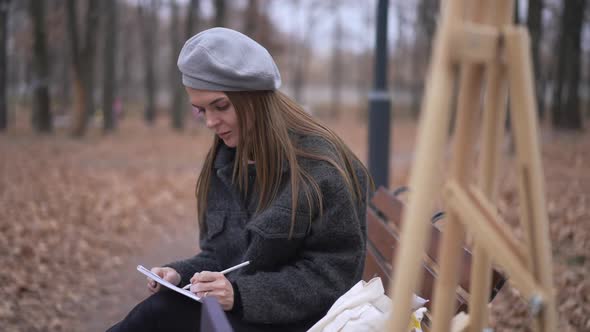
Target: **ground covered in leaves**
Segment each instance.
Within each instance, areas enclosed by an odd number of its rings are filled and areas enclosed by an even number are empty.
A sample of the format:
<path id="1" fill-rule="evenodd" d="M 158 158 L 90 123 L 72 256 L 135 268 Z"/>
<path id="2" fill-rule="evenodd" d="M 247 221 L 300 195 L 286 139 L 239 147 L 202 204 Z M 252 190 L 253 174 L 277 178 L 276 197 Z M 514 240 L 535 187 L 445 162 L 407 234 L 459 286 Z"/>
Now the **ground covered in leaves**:
<path id="1" fill-rule="evenodd" d="M 184 252 L 196 249 L 196 232 L 194 184 L 211 138 L 204 128 L 192 126 L 183 133 L 174 133 L 165 122 L 148 129 L 139 120 L 127 119 L 116 134 L 105 137 L 93 131 L 83 140 L 75 140 L 60 132 L 50 136 L 38 136 L 23 128 L 12 129 L 0 137 L 0 245 L 2 269 L 0 273 L 0 328 L 4 331 L 102 331 L 125 314 L 131 304 L 143 296 L 144 279 L 133 269 L 141 262 L 156 264 Z M 567 134 L 544 131 L 542 137 L 548 208 L 560 331 L 590 331 L 590 279 L 585 277 L 590 271 L 590 174 L 590 134 Z M 509 285 L 499 295 L 492 309 L 492 324 L 499 331 L 530 330 L 531 323 L 526 304 Z M 394 126 L 391 186 L 405 184 L 412 159 L 415 125 L 402 121 Z M 355 120 L 341 120 L 329 123 L 362 159 L 366 160 L 366 127 Z M 518 204 L 515 176 L 508 168 L 502 175 L 500 211 L 513 226 L 517 219 Z"/>

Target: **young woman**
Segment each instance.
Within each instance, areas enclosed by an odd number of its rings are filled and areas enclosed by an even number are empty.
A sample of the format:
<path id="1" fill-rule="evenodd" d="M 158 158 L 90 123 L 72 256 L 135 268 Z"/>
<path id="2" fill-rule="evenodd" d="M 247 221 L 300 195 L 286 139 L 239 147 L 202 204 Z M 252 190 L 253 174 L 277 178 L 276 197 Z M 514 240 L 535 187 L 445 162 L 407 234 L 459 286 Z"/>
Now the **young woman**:
<path id="1" fill-rule="evenodd" d="M 322 317 L 336 300 L 360 279 L 364 265 L 366 238 L 365 211 L 368 188 L 372 183 L 366 169 L 335 133 L 319 123 L 288 97 L 278 91 L 281 81 L 276 65 L 266 49 L 241 33 L 226 28 L 214 28 L 201 32 L 187 41 L 180 54 L 178 63 L 191 104 L 206 118 L 206 125 L 215 135 L 196 185 L 197 210 L 199 219 L 201 251 L 196 256 L 151 270 L 171 283 L 181 286 L 191 283 L 190 290 L 202 297 L 216 297 L 236 331 L 304 331 Z M 124 320 L 112 327 L 110 331 L 199 331 L 200 303 L 160 287 L 148 279 L 148 288 L 155 293 L 135 307 Z M 218 272 L 244 261 L 250 261 L 250 265 L 224 275 Z"/>

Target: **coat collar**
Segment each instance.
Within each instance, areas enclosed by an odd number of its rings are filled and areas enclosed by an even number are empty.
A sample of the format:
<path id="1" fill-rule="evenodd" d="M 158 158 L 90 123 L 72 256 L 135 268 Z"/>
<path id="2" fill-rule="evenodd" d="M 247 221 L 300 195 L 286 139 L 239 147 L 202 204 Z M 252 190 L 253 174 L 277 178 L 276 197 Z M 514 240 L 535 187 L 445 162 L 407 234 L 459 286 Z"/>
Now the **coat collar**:
<path id="1" fill-rule="evenodd" d="M 231 148 L 226 145 L 222 142 L 221 142 L 218 147 L 217 151 L 213 165 L 215 169 L 219 169 L 223 168 L 228 165 L 233 164 L 236 152 L 236 148 Z"/>
<path id="2" fill-rule="evenodd" d="M 236 154 L 236 148 L 231 148 L 226 145 L 222 142 L 218 146 L 217 152 L 213 164 L 214 169 L 219 170 L 223 169 L 229 171 L 233 170 L 233 165 Z M 283 173 L 288 172 L 289 168 L 289 164 L 287 160 L 283 160 Z M 255 169 L 254 165 L 248 165 L 249 172 Z"/>

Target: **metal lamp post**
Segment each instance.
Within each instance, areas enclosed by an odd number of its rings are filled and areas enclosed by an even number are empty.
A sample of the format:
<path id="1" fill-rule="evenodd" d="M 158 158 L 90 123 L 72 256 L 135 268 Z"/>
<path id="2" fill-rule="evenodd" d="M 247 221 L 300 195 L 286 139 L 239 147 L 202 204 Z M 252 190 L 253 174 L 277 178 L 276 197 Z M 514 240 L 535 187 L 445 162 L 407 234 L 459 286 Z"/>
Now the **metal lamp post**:
<path id="1" fill-rule="evenodd" d="M 373 88 L 369 95 L 369 158 L 368 162 L 369 170 L 375 182 L 375 186 L 388 186 L 389 152 L 390 130 L 390 116 L 391 98 L 387 88 L 387 29 L 388 7 L 388 0 L 378 0 L 377 11 L 376 44 L 374 72 L 375 79 Z"/>

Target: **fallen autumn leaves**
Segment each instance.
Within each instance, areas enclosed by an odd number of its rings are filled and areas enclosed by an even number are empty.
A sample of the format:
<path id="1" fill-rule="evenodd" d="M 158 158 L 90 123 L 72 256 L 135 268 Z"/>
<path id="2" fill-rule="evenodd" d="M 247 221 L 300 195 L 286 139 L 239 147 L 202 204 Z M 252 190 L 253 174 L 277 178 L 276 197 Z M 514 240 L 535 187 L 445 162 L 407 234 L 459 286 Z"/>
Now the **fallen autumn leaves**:
<path id="1" fill-rule="evenodd" d="M 182 223 L 195 223 L 193 190 L 198 171 L 210 140 L 205 132 L 176 134 L 163 127 L 145 128 L 139 123 L 126 124 L 119 133 L 105 138 L 91 137 L 79 142 L 60 136 L 42 137 L 16 132 L 0 137 L 0 251 L 2 255 L 0 274 L 0 323 L 4 331 L 69 331 L 79 327 L 81 314 L 97 299 L 111 297 L 114 304 L 120 294 L 106 289 L 96 272 L 120 268 L 129 256 L 142 253 L 146 239 L 156 243 L 175 235 L 169 230 Z M 586 134 L 576 136 L 552 134 L 544 143 L 543 154 L 558 306 L 560 331 L 577 331 L 590 330 L 590 280 L 586 277 L 590 269 L 590 177 L 586 172 L 590 165 L 590 140 Z M 494 302 L 492 313 L 492 325 L 499 331 L 529 330 L 531 324 L 526 305 L 508 285 Z M 514 226 L 518 211 L 514 174 L 507 171 L 501 184 L 500 211 Z M 341 121 L 333 125 L 355 152 L 365 160 L 365 128 L 351 122 Z M 406 159 L 413 146 L 414 125 L 406 123 L 396 124 L 393 150 L 396 158 Z M 395 158 L 394 185 L 405 184 L 409 163 L 399 163 Z M 123 310 L 129 309 L 113 306 L 103 310 Z"/>

